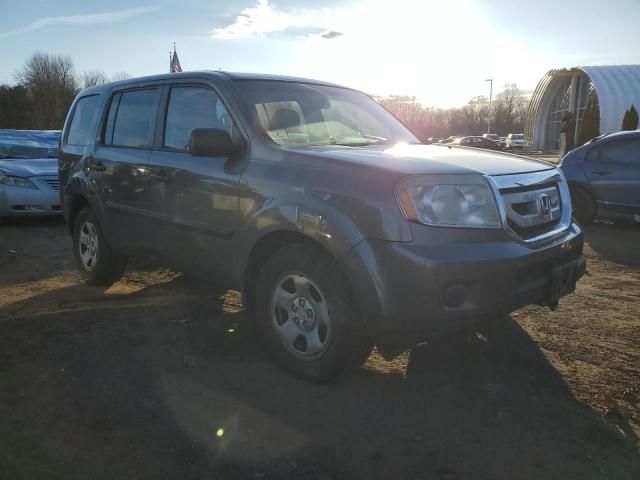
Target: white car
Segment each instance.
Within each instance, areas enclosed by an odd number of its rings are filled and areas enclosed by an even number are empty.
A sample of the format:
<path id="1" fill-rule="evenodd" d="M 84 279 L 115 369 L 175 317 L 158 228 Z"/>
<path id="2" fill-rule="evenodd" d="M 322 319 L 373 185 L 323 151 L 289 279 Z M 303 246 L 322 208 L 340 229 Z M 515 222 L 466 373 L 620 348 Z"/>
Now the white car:
<path id="1" fill-rule="evenodd" d="M 524 134 L 520 133 L 519 134 L 515 133 L 510 133 L 506 139 L 506 143 L 505 148 L 510 149 L 524 149 Z"/>
<path id="2" fill-rule="evenodd" d="M 0 219 L 8 217 L 19 216 L 58 215 L 62 213 L 59 191 L 58 180 L 57 152 L 60 131 L 38 131 L 0 130 Z"/>

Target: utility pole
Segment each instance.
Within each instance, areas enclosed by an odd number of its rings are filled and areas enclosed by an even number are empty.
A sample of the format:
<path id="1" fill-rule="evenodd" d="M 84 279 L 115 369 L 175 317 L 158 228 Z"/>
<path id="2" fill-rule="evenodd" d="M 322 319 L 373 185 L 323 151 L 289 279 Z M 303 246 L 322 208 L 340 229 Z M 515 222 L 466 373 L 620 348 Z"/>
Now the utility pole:
<path id="1" fill-rule="evenodd" d="M 484 80 L 487 82 L 490 82 L 490 88 L 489 103 L 488 124 L 488 128 L 487 133 L 491 133 L 491 125 L 492 105 L 492 90 L 493 80 L 492 78 Z"/>

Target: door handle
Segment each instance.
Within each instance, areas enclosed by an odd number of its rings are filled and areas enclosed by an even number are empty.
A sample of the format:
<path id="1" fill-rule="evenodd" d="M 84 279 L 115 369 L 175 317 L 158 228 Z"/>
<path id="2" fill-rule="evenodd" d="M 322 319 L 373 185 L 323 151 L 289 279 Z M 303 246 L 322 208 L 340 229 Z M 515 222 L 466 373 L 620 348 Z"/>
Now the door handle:
<path id="1" fill-rule="evenodd" d="M 167 183 L 171 180 L 170 176 L 166 174 L 167 173 L 162 170 L 161 170 L 156 173 L 150 175 L 149 178 L 152 180 L 160 182 Z"/>
<path id="2" fill-rule="evenodd" d="M 98 171 L 98 172 L 105 171 L 106 169 L 105 165 L 99 160 L 95 161 L 91 161 L 90 163 L 90 166 L 91 170 Z"/>
<path id="3" fill-rule="evenodd" d="M 611 171 L 592 171 L 593 174 L 602 175 L 600 176 L 608 175 L 612 173 Z"/>

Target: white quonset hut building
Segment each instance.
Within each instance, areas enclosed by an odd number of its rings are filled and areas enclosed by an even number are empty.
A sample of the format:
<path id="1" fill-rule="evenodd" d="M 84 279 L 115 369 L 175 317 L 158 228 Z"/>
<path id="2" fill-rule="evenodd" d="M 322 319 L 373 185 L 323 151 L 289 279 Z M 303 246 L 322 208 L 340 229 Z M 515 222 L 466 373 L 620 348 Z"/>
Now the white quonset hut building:
<path id="1" fill-rule="evenodd" d="M 593 101 L 599 107 L 600 123 L 600 134 L 619 131 L 626 111 L 633 105 L 640 112 L 640 65 L 618 65 L 616 66 L 588 66 L 565 69 L 550 70 L 539 82 L 530 100 L 525 128 L 525 136 L 531 149 L 540 150 L 557 151 L 560 146 L 560 134 L 563 128 L 563 119 L 567 118 L 568 113 L 572 114 L 575 124 L 570 127 L 575 130 L 573 138 L 578 138 L 582 122 L 582 116 L 588 104 Z"/>

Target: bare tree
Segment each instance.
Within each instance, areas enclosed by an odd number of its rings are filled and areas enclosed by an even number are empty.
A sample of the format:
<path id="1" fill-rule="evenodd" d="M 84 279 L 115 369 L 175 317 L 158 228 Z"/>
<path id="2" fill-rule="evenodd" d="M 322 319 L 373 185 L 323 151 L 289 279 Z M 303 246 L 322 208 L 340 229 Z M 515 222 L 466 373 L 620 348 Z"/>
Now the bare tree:
<path id="1" fill-rule="evenodd" d="M 126 72 L 117 72 L 110 77 L 110 81 L 119 81 L 128 79 L 133 77 L 128 73 Z"/>
<path id="2" fill-rule="evenodd" d="M 37 52 L 26 61 L 24 67 L 16 75 L 17 82 L 26 89 L 33 106 L 32 128 L 43 129 L 61 129 L 67 112 L 78 90 L 78 83 L 74 73 L 73 62 L 69 56 L 53 55 Z"/>
<path id="3" fill-rule="evenodd" d="M 114 74 L 109 78 L 105 72 L 98 70 L 90 70 L 84 72 L 81 78 L 81 81 L 83 88 L 86 88 L 111 82 L 119 81 L 124 80 L 131 78 L 131 75 L 125 72 L 119 72 Z"/>
<path id="4" fill-rule="evenodd" d="M 382 105 L 394 114 L 412 129 L 421 140 L 425 140 L 430 137 L 446 137 L 452 135 L 478 135 L 486 132 L 489 113 L 489 103 L 487 97 L 481 96 L 472 98 L 468 103 L 459 108 L 443 109 L 425 106 L 418 102 L 415 97 L 393 95 L 377 99 Z M 492 107 L 495 127 L 494 131 L 502 135 L 512 132 L 522 132 L 528 103 L 528 97 L 513 84 L 505 86 L 504 90 L 497 95 Z"/>
<path id="5" fill-rule="evenodd" d="M 528 104 L 528 98 L 523 91 L 518 88 L 516 84 L 506 84 L 501 92 L 496 95 L 496 99 L 493 105 L 496 131 L 503 134 L 514 133 L 521 133 L 524 128 L 524 122 Z"/>
<path id="6" fill-rule="evenodd" d="M 95 70 L 85 71 L 82 75 L 82 84 L 83 88 L 86 88 L 107 83 L 109 80 L 107 76 L 103 71 Z"/>

